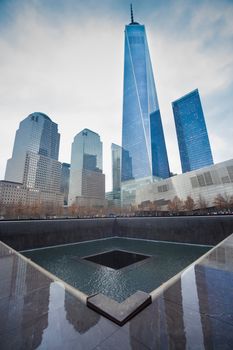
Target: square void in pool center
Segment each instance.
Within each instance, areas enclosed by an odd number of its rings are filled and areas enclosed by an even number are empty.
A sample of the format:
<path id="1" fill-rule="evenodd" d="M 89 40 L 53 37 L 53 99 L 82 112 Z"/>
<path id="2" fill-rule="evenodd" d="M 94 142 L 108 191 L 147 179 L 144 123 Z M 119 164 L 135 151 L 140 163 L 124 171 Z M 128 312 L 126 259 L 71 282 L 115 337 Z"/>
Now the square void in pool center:
<path id="1" fill-rule="evenodd" d="M 110 251 L 103 253 L 99 254 L 85 257 L 83 259 L 93 262 L 97 264 L 112 268 L 113 269 L 117 270 L 143 260 L 150 258 L 150 256 L 146 255 L 144 255 L 132 252 L 128 252 L 119 250 L 112 250 L 114 251 Z"/>

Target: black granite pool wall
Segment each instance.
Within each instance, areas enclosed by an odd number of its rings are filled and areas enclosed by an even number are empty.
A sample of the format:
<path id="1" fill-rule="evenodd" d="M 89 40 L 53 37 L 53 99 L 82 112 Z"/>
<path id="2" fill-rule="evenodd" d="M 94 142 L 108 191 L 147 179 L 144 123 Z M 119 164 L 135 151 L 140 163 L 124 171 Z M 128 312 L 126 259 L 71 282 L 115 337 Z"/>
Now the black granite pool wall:
<path id="1" fill-rule="evenodd" d="M 224 239 L 233 232 L 233 216 L 203 216 L 201 217 L 193 216 L 185 217 L 164 217 L 142 218 L 118 218 L 114 224 L 114 233 L 120 237 L 137 238 L 153 240 L 160 240 L 178 242 L 197 244 L 215 245 Z"/>
<path id="2" fill-rule="evenodd" d="M 215 245 L 221 241 L 233 232 L 233 216 L 213 216 L 209 217 L 186 217 L 124 218 L 80 219 L 53 220 L 4 221 L 0 221 L 0 240 L 17 250 L 23 250 L 55 245 L 105 238 L 114 236 L 145 239 L 170 241 L 187 243 Z"/>
<path id="3" fill-rule="evenodd" d="M 16 250 L 23 250 L 70 243 L 85 241 L 110 237 L 113 235 L 113 229 L 114 219 L 108 218 L 103 219 L 78 219 L 56 220 L 39 220 L 17 221 L 0 221 L 0 241 L 2 241 Z"/>

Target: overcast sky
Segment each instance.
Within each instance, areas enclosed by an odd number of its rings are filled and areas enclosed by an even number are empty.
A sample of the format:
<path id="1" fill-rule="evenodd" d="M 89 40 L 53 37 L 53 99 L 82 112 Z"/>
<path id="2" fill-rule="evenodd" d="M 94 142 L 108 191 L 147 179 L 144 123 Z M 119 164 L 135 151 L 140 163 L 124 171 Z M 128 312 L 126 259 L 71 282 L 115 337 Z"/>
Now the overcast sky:
<path id="1" fill-rule="evenodd" d="M 106 175 L 106 189 L 111 190 L 111 143 L 121 144 L 123 80 L 124 26 L 130 22 L 129 0 L 0 0 L 0 172 L 0 179 L 4 178 L 6 162 L 11 156 L 15 134 L 20 121 L 35 111 L 43 112 L 58 124 L 61 137 L 59 161 L 70 162 L 71 146 L 74 136 L 84 128 L 88 128 L 100 134 L 104 147 L 104 171 Z M 133 0 L 135 20 L 146 26 L 148 40 L 165 135 L 171 172 L 180 173 L 180 163 L 171 102 L 197 87 L 200 93 L 214 159 L 215 163 L 232 158 L 233 148 L 233 1 L 221 0 Z"/>

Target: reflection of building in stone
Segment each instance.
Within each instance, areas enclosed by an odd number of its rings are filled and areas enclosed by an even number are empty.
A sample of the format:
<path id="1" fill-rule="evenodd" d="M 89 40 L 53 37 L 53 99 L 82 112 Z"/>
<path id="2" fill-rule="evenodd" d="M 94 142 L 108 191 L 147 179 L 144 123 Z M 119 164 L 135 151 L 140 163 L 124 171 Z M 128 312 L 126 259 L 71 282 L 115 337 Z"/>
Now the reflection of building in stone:
<path id="1" fill-rule="evenodd" d="M 177 313 L 177 306 L 160 296 L 155 299 L 152 304 L 141 312 L 141 317 L 136 317 L 129 322 L 129 330 L 131 338 L 139 339 L 150 349 L 185 349 L 186 342 L 185 329 L 182 310 L 179 305 Z M 181 289 L 180 288 L 177 301 L 181 303 L 182 301 Z M 173 332 L 175 328 L 177 332 Z M 177 331 L 179 331 L 179 335 L 178 337 Z"/>
<path id="2" fill-rule="evenodd" d="M 36 348 L 41 344 L 44 332 L 44 331 L 48 326 L 48 317 L 50 297 L 50 290 L 48 286 L 42 289 L 38 288 L 38 283 L 40 280 L 40 275 L 43 280 L 42 274 L 35 273 L 31 273 L 26 276 L 26 286 L 29 285 L 35 291 L 28 296 L 26 294 L 23 300 L 27 303 L 28 307 L 24 307 L 24 311 L 23 318 L 25 318 L 25 323 L 26 323 L 29 312 L 33 313 L 33 318 L 37 319 L 38 317 L 38 322 L 34 322 L 30 330 L 33 336 L 31 347 L 32 349 Z M 25 329 L 25 333 L 27 336 L 27 329 Z M 33 305 L 33 307 L 30 306 Z M 40 316 L 43 315 L 43 317 Z"/>
<path id="3" fill-rule="evenodd" d="M 182 349 L 186 349 L 186 339 L 185 332 L 186 330 L 184 322 L 183 313 L 183 309 L 179 307 L 177 313 L 177 308 L 173 307 L 172 303 L 166 302 L 166 300 L 164 300 L 164 312 L 166 323 L 167 333 L 169 341 L 169 347 L 173 347 L 177 342 L 177 334 L 173 332 L 174 328 L 174 322 L 176 326 L 176 329 L 180 330 L 179 339 L 179 344 L 178 348 Z M 179 306 L 182 305 L 182 294 L 181 283 L 180 279 L 177 283 L 176 294 L 176 302 Z"/>
<path id="4" fill-rule="evenodd" d="M 77 300 L 78 305 L 78 309 L 74 308 L 71 299 L 70 295 L 67 292 L 65 295 L 65 302 L 66 318 L 73 326 L 75 330 L 82 334 L 86 333 L 90 328 L 95 326 L 99 321 L 100 320 L 100 316 L 98 313 L 94 312 L 88 308 L 87 307 L 86 305 L 78 301 Z"/>
<path id="5" fill-rule="evenodd" d="M 122 204 L 125 206 L 132 204 L 140 204 L 146 201 L 156 202 L 158 201 L 162 209 L 166 209 L 168 201 L 177 196 L 182 200 L 186 200 L 187 196 L 191 196 L 196 204 L 196 208 L 200 207 L 201 200 L 206 202 L 208 208 L 214 206 L 215 197 L 219 194 L 229 197 L 233 195 L 233 159 L 200 169 L 174 176 L 170 178 L 150 183 L 149 181 L 139 182 L 135 181 L 135 180 L 122 183 L 121 189 L 122 197 Z"/>
<path id="6" fill-rule="evenodd" d="M 201 315 L 201 320 L 204 336 L 205 334 L 209 335 L 208 337 L 204 337 L 204 344 L 205 348 L 214 348 L 214 339 L 213 328 L 211 324 L 211 320 L 210 318 L 205 316 L 206 314 L 209 315 L 215 312 L 212 309 L 212 300 L 209 304 L 208 301 L 209 296 L 208 289 L 208 283 L 205 272 L 205 267 L 201 265 L 198 265 L 198 268 L 195 267 L 196 280 L 197 296 L 198 294 L 199 304 L 199 308 Z M 208 298 L 203 298 L 204 295 L 208 295 Z M 211 290 L 213 290 L 213 287 L 211 287 Z"/>
<path id="7" fill-rule="evenodd" d="M 232 250 L 231 246 L 221 246 L 210 254 L 205 260 L 205 265 L 199 265 L 195 267 L 197 292 L 198 292 L 200 313 L 203 315 L 201 319 L 204 334 L 208 334 L 209 336 L 205 338 L 205 348 L 215 348 L 215 346 L 218 342 L 219 338 L 219 322 L 215 320 L 217 318 L 225 322 L 230 322 L 233 320 L 232 313 L 233 306 L 232 297 L 232 293 L 228 292 L 233 290 L 233 269 Z M 214 317 L 205 317 L 205 315 L 214 315 Z M 215 266 L 211 265 L 214 261 Z M 208 265 L 210 260 L 210 265 L 209 267 Z"/>
<path id="8" fill-rule="evenodd" d="M 75 136 L 72 146 L 70 175 L 69 198 L 69 205 L 76 204 L 82 206 L 105 206 L 106 203 L 105 198 L 105 176 L 102 172 L 102 143 L 98 134 L 88 129 L 85 129 Z"/>
<path id="9" fill-rule="evenodd" d="M 178 289 L 180 291 L 179 295 L 183 296 L 179 302 L 182 306 L 182 310 L 184 326 L 186 342 L 186 348 L 189 349 L 193 347 L 194 343 L 197 349 L 204 349 L 203 336 L 204 338 L 203 331 L 203 326 L 201 320 L 201 316 L 199 310 L 200 301 L 197 290 L 197 277 L 195 273 L 195 268 L 193 267 L 186 273 L 182 274 Z M 190 308 L 196 311 L 191 313 L 190 312 Z"/>
<path id="10" fill-rule="evenodd" d="M 216 266 L 208 266 L 210 255 L 205 260 L 205 264 L 199 264 L 192 267 L 182 274 L 180 278 L 171 285 L 160 295 L 158 295 L 151 305 L 145 309 L 136 317 L 129 322 L 129 331 L 130 339 L 138 339 L 150 349 L 214 349 L 220 345 L 220 348 L 225 348 L 223 344 L 224 340 L 223 329 L 232 318 L 232 296 L 229 291 L 233 289 L 232 266 L 232 249 L 228 247 L 220 247 L 213 254 L 218 256 L 212 256 L 212 262 L 217 263 Z M 220 265 L 229 268 L 229 271 L 221 269 Z M 230 348 L 228 342 L 226 348 Z"/>
<path id="11" fill-rule="evenodd" d="M 6 328 L 4 330 L 6 333 L 8 329 L 17 329 L 14 340 L 15 344 L 20 343 L 23 338 L 27 348 L 35 349 L 41 344 L 43 332 L 48 327 L 48 319 L 45 315 L 48 313 L 49 297 L 49 288 L 42 288 L 44 276 L 40 273 L 36 272 L 25 260 L 19 259 L 16 255 L 12 254 L 1 259 L 1 273 L 3 273 L 5 294 L 9 297 L 5 300 L 7 312 L 1 315 L 2 326 Z M 30 328 L 30 332 L 33 336 L 28 337 L 28 328 L 30 325 L 32 320 L 35 320 L 39 318 L 39 322 L 32 322 L 33 325 Z"/>

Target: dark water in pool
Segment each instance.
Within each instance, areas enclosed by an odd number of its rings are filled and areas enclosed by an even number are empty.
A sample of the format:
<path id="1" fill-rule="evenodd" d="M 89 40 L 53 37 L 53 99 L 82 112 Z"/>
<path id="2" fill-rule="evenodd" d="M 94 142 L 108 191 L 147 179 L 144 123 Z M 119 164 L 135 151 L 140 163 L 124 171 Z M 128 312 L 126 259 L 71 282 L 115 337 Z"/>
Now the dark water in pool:
<path id="1" fill-rule="evenodd" d="M 119 269 L 126 267 L 141 261 L 147 259 L 151 258 L 151 256 L 134 253 L 126 251 L 118 250 L 111 250 L 104 253 L 101 253 L 93 256 L 93 255 L 84 258 L 85 260 L 93 262 L 116 270 Z"/>
<path id="2" fill-rule="evenodd" d="M 120 302 L 138 290 L 150 292 L 159 286 L 208 251 L 211 247 L 207 246 L 205 247 L 201 246 L 167 243 L 151 241 L 125 239 L 123 238 L 112 238 L 109 239 L 56 247 L 23 252 L 23 254 L 52 273 L 76 288 L 89 295 L 100 292 Z M 95 255 L 110 250 L 123 250 L 151 256 L 150 258 L 117 270 L 82 259 L 84 257 Z"/>

